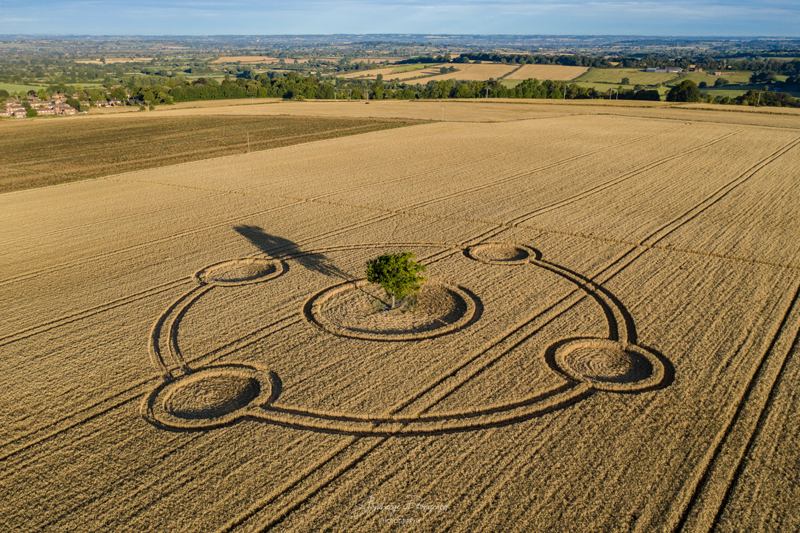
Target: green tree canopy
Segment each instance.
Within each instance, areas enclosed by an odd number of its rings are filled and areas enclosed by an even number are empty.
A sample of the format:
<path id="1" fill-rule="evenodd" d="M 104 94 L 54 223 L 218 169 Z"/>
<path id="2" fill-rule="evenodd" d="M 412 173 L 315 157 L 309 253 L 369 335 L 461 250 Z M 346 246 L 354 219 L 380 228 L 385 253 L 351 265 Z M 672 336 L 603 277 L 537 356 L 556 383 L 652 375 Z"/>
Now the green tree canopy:
<path id="1" fill-rule="evenodd" d="M 691 80 L 685 80 L 670 90 L 667 95 L 667 101 L 672 102 L 701 102 L 701 93 L 700 93 L 697 85 Z"/>
<path id="2" fill-rule="evenodd" d="M 425 271 L 426 267 L 414 261 L 415 256 L 414 252 L 403 252 L 396 254 L 386 254 L 367 262 L 366 269 L 367 282 L 380 284 L 386 292 L 392 299 L 392 308 L 394 308 L 396 298 L 401 299 L 420 290 L 420 284 L 426 280 L 420 273 Z"/>

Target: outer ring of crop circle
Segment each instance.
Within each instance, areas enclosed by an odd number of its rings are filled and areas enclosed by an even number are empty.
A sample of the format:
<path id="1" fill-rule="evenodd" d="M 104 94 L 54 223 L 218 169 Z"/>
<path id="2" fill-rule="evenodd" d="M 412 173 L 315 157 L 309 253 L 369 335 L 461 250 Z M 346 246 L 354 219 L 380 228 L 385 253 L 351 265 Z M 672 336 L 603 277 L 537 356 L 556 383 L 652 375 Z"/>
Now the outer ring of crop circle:
<path id="1" fill-rule="evenodd" d="M 637 345 L 607 339 L 587 337 L 562 341 L 548 350 L 555 348 L 551 358 L 545 357 L 554 369 L 574 381 L 586 383 L 596 390 L 612 392 L 637 392 L 657 387 L 665 380 L 665 367 L 659 358 L 651 352 Z M 586 345 L 599 348 L 619 350 L 644 359 L 650 364 L 651 372 L 649 376 L 641 380 L 620 382 L 597 380 L 581 374 L 572 369 L 566 359 L 573 351 Z"/>
<path id="2" fill-rule="evenodd" d="M 286 270 L 286 265 L 280 260 L 261 258 L 248 257 L 225 260 L 204 267 L 195 272 L 192 277 L 200 285 L 208 285 L 228 287 L 246 285 L 268 281 L 276 278 L 283 274 Z M 204 278 L 204 274 L 228 263 L 232 264 L 242 262 L 254 262 L 256 261 L 274 265 L 275 270 L 264 276 L 229 282 L 217 280 L 208 281 Z"/>
<path id="3" fill-rule="evenodd" d="M 325 320 L 320 320 L 321 314 L 315 312 L 324 302 L 333 297 L 349 290 L 353 290 L 368 283 L 365 279 L 350 281 L 328 287 L 312 296 L 305 304 L 303 310 L 304 318 L 315 326 L 331 334 L 342 337 L 365 340 L 380 341 L 403 341 L 429 339 L 452 333 L 468 326 L 476 317 L 482 305 L 478 299 L 468 291 L 458 286 L 437 280 L 428 279 L 425 283 L 435 283 L 454 293 L 465 302 L 467 308 L 464 313 L 457 321 L 437 329 L 416 333 L 394 334 L 386 334 L 358 332 L 345 328 L 338 327 Z"/>
<path id="4" fill-rule="evenodd" d="M 511 266 L 528 264 L 533 261 L 541 258 L 541 253 L 535 249 L 523 244 L 511 242 L 487 242 L 467 247 L 462 250 L 463 255 L 469 259 L 486 264 L 494 265 Z M 482 248 L 487 248 L 489 247 L 507 247 L 519 249 L 527 253 L 527 257 L 519 260 L 512 260 L 508 261 L 498 260 L 488 260 L 480 257 L 475 252 Z"/>

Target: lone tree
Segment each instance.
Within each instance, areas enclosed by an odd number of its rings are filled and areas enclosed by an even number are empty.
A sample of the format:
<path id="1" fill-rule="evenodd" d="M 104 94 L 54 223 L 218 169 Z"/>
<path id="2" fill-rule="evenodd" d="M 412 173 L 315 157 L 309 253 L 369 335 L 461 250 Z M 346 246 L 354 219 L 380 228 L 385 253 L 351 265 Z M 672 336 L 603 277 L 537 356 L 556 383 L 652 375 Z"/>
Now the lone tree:
<path id="1" fill-rule="evenodd" d="M 425 271 L 426 267 L 413 260 L 416 256 L 411 252 L 401 252 L 403 253 L 383 255 L 367 262 L 366 269 L 367 282 L 378 283 L 392 299 L 391 309 L 395 308 L 395 299 L 401 299 L 420 290 L 421 283 L 428 279 L 418 274 Z"/>
<path id="2" fill-rule="evenodd" d="M 701 94 L 696 84 L 690 80 L 685 80 L 678 85 L 671 88 L 667 95 L 667 101 L 672 102 L 701 102 Z"/>

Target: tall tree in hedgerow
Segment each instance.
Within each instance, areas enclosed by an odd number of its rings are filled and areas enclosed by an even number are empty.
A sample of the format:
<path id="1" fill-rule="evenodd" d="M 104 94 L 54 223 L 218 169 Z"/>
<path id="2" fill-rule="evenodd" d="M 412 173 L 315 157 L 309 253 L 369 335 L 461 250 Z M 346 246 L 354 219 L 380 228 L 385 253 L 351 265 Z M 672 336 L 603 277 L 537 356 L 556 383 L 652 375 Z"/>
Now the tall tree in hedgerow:
<path id="1" fill-rule="evenodd" d="M 685 80 L 676 86 L 672 87 L 668 93 L 666 100 L 670 102 L 701 102 L 701 94 L 697 85 L 692 80 Z"/>
<path id="2" fill-rule="evenodd" d="M 375 259 L 368 261 L 366 267 L 366 277 L 368 282 L 380 284 L 392 301 L 391 308 L 394 309 L 396 299 L 401 299 L 420 290 L 421 284 L 427 279 L 419 274 L 427 268 L 413 260 L 416 256 L 411 252 L 401 252 L 403 253 L 382 255 Z"/>

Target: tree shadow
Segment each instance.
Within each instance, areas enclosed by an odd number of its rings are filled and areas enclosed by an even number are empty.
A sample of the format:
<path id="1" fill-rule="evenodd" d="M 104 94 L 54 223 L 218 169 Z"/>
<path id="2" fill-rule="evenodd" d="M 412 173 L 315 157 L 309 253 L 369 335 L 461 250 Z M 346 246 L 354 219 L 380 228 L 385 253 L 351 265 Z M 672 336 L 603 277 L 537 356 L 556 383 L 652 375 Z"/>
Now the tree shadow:
<path id="1" fill-rule="evenodd" d="M 354 277 L 338 268 L 324 254 L 316 252 L 305 252 L 294 242 L 284 238 L 266 233 L 260 226 L 240 225 L 232 228 L 238 233 L 247 239 L 262 252 L 274 259 L 290 258 L 297 263 L 309 270 L 329 276 L 337 277 L 347 281 L 355 281 Z"/>
<path id="2" fill-rule="evenodd" d="M 354 282 L 357 278 L 338 268 L 324 254 L 317 252 L 305 252 L 294 242 L 278 236 L 268 234 L 260 226 L 240 225 L 232 228 L 238 233 L 247 239 L 265 254 L 274 259 L 290 259 L 309 270 L 329 276 L 337 277 L 343 280 Z M 373 299 L 382 303 L 385 307 L 389 308 L 389 303 L 380 298 L 365 291 L 360 287 L 356 287 L 357 290 Z"/>

